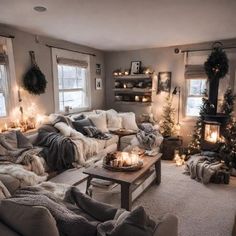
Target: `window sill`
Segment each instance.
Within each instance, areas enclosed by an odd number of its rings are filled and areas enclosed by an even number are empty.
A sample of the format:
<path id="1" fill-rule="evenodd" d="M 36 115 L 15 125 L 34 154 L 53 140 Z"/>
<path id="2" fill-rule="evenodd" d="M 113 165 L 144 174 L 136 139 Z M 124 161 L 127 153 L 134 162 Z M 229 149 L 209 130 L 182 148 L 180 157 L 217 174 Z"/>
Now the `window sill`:
<path id="1" fill-rule="evenodd" d="M 87 111 L 91 110 L 91 107 L 87 106 L 89 107 L 79 108 L 72 109 L 68 112 L 63 111 L 59 111 L 60 114 L 68 115 L 78 113 Z"/>

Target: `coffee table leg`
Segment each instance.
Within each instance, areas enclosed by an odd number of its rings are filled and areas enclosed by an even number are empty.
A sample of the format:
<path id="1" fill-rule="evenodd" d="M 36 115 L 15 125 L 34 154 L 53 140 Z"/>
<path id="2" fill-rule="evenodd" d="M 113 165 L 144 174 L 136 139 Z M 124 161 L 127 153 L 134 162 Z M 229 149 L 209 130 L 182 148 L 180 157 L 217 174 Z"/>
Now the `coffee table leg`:
<path id="1" fill-rule="evenodd" d="M 88 176 L 87 181 L 86 190 L 86 194 L 89 195 L 90 195 L 88 190 L 90 186 L 92 178 L 91 176 Z"/>
<path id="2" fill-rule="evenodd" d="M 161 182 L 161 159 L 159 159 L 155 164 L 156 178 L 156 183 L 158 186 Z"/>
<path id="3" fill-rule="evenodd" d="M 132 203 L 132 197 L 130 188 L 130 184 L 124 183 L 122 184 L 121 185 L 121 208 L 126 209 L 128 211 L 132 210 L 131 209 Z"/>

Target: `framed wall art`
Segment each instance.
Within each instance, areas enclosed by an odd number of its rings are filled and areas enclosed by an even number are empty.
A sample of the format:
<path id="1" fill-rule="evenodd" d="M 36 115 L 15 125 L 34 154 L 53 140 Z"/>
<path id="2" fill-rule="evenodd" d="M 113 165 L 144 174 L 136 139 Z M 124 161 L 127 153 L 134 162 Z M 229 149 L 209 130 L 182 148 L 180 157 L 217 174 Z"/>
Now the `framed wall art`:
<path id="1" fill-rule="evenodd" d="M 96 78 L 95 81 L 95 89 L 97 90 L 101 90 L 102 88 L 102 79 L 100 78 Z"/>
<path id="2" fill-rule="evenodd" d="M 171 86 L 171 72 L 159 72 L 158 75 L 157 93 L 159 93 L 163 91 L 164 92 L 170 92 Z"/>
<path id="3" fill-rule="evenodd" d="M 140 73 L 141 65 L 141 61 L 132 61 L 131 64 L 130 74 L 132 75 L 139 74 Z"/>

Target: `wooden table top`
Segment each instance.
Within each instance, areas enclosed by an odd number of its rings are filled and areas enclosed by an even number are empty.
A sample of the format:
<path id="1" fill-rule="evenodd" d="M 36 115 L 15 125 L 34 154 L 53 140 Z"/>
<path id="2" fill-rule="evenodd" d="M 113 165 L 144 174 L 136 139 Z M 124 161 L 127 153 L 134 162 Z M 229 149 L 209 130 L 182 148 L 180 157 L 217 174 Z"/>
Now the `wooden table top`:
<path id="1" fill-rule="evenodd" d="M 131 184 L 144 175 L 150 168 L 152 166 L 158 161 L 161 159 L 161 153 L 160 153 L 155 156 L 144 156 L 141 158 L 143 161 L 143 166 L 140 170 L 131 172 L 119 172 L 108 170 L 99 165 L 99 166 L 90 167 L 84 170 L 83 173 L 86 174 L 90 175 L 92 177 L 101 179 L 115 181 L 113 182 L 120 183 L 127 183 Z"/>
<path id="2" fill-rule="evenodd" d="M 118 129 L 116 130 L 110 131 L 110 132 L 119 136 L 125 136 L 137 134 L 137 131 L 133 130 L 122 129 Z"/>

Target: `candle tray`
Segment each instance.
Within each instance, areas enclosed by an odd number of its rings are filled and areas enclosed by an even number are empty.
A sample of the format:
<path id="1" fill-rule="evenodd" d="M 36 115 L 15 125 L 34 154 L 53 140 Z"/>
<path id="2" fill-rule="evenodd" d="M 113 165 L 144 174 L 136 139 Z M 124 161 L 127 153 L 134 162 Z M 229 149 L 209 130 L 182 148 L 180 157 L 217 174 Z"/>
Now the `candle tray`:
<path id="1" fill-rule="evenodd" d="M 112 161 L 116 159 L 116 153 L 110 153 L 112 154 L 108 154 L 105 158 L 104 156 L 103 162 L 103 166 L 104 168 L 112 171 L 123 172 L 129 172 L 136 171 L 141 169 L 143 165 L 143 161 L 139 160 L 137 164 L 130 165 L 118 166 L 113 166 L 109 163 Z"/>

